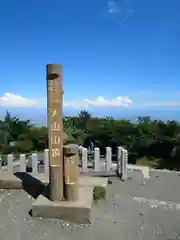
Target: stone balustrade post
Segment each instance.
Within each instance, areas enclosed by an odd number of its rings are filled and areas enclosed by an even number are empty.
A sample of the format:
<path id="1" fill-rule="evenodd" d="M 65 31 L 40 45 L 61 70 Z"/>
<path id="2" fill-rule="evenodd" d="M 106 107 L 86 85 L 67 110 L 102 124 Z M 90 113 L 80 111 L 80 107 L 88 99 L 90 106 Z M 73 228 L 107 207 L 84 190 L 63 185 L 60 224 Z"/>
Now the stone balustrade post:
<path id="1" fill-rule="evenodd" d="M 94 151 L 94 170 L 96 171 L 100 171 L 100 149 L 99 148 L 95 148 Z"/>
<path id="2" fill-rule="evenodd" d="M 111 169 L 112 165 L 112 151 L 111 147 L 106 147 L 106 155 L 105 159 L 106 161 L 105 166 L 105 170 L 108 171 Z"/>
<path id="3" fill-rule="evenodd" d="M 88 170 L 88 157 L 87 148 L 82 148 L 82 172 L 87 172 Z"/>
<path id="4" fill-rule="evenodd" d="M 120 177 L 121 179 L 122 175 L 122 164 L 123 152 L 122 154 L 123 148 L 122 147 L 118 147 L 117 150 L 117 173 L 118 177 Z"/>

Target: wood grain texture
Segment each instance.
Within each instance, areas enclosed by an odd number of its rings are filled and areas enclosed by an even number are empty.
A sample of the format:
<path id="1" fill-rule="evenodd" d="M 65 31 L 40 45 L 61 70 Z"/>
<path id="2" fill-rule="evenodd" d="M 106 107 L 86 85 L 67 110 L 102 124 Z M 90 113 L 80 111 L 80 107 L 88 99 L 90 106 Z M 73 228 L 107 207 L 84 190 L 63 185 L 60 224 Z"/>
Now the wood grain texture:
<path id="1" fill-rule="evenodd" d="M 63 135 L 62 112 L 62 78 L 61 65 L 53 64 L 48 64 L 46 68 L 47 90 L 47 98 L 48 120 L 48 127 L 49 149 L 49 157 L 50 177 L 51 199 L 55 201 L 56 200 L 60 200 L 64 198 L 63 189 L 64 184 L 63 181 Z"/>
<path id="2" fill-rule="evenodd" d="M 65 197 L 67 201 L 77 201 L 78 199 L 78 185 L 75 183 L 65 183 Z"/>
<path id="3" fill-rule="evenodd" d="M 64 200 L 64 193 L 63 175 L 61 173 L 62 171 L 61 166 L 50 166 L 49 169 L 50 186 L 50 199 L 53 201 L 59 201 Z"/>
<path id="4" fill-rule="evenodd" d="M 77 200 L 78 194 L 78 184 L 79 174 L 79 170 L 78 166 L 77 161 L 78 154 L 74 154 L 76 155 L 70 155 L 64 156 L 64 167 L 65 185 L 65 189 L 66 199 L 69 200 Z"/>

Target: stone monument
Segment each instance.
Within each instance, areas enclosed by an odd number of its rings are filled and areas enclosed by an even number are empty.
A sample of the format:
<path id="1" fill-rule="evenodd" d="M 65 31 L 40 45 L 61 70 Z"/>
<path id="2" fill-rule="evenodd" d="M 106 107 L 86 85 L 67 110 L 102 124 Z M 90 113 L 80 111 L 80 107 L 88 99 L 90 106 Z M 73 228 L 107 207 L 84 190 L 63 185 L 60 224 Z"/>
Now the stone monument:
<path id="1" fill-rule="evenodd" d="M 49 191 L 40 195 L 35 201 L 32 206 L 32 215 L 36 217 L 60 218 L 81 223 L 91 223 L 91 210 L 93 199 L 93 193 L 98 192 L 100 188 L 102 193 L 102 190 L 105 197 L 108 179 L 97 178 L 85 176 L 79 176 L 79 168 L 78 164 L 79 160 L 78 148 L 76 144 L 63 145 L 63 134 L 62 111 L 62 97 L 63 93 L 62 86 L 62 72 L 61 65 L 57 64 L 48 64 L 46 68 L 47 78 L 47 98 L 48 120 L 49 151 Z"/>

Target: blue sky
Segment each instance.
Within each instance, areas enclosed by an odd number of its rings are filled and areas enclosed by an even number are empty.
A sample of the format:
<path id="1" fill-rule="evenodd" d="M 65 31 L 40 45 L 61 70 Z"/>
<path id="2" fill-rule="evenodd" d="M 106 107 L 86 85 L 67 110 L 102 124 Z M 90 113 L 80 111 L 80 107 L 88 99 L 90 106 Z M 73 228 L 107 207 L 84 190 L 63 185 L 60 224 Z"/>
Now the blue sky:
<path id="1" fill-rule="evenodd" d="M 6 109 L 16 109 L 21 115 L 31 112 L 32 118 L 40 112 L 44 114 L 46 93 L 45 68 L 46 63 L 59 63 L 63 64 L 64 110 L 70 113 L 85 107 L 90 108 L 93 113 L 99 113 L 106 115 L 110 113 L 120 117 L 128 112 L 129 116 L 144 113 L 156 116 L 163 110 L 165 118 L 170 117 L 169 112 L 173 113 L 173 117 L 180 119 L 180 59 L 180 0 L 169 1 L 155 0 L 118 0 L 114 1 L 98 0 L 60 0 L 32 0 L 28 1 L 18 0 L 0 0 L 0 42 L 0 64 L 1 72 L 0 103 L 2 112 Z"/>

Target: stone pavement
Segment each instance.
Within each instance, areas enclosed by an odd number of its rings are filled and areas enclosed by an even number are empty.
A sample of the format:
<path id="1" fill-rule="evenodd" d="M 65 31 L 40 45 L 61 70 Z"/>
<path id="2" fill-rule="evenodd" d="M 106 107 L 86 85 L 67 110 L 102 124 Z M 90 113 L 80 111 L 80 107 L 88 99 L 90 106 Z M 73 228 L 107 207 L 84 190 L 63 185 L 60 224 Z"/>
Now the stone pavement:
<path id="1" fill-rule="evenodd" d="M 137 175 L 125 182 L 121 182 L 115 177 L 111 178 L 112 182 L 109 186 L 108 196 L 106 201 L 94 203 L 92 214 L 93 214 L 92 225 L 80 225 L 69 223 L 54 219 L 48 220 L 49 219 L 32 218 L 28 213 L 31 209 L 34 199 L 23 190 L 0 191 L 0 240 L 6 240 L 12 239 L 17 240 L 50 240 L 48 239 L 56 240 L 60 239 L 65 240 L 84 239 L 88 240 L 97 239 L 110 240 L 108 239 L 137 240 L 141 239 L 145 240 L 164 239 L 180 239 L 180 227 L 179 223 L 180 215 L 180 211 L 167 205 L 162 207 L 158 204 L 154 207 L 152 199 L 156 199 L 160 201 L 169 202 L 180 203 L 180 176 L 176 173 L 165 173 L 157 172 L 150 172 L 151 177 L 148 182 L 144 182 L 140 181 L 141 177 Z"/>

